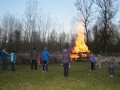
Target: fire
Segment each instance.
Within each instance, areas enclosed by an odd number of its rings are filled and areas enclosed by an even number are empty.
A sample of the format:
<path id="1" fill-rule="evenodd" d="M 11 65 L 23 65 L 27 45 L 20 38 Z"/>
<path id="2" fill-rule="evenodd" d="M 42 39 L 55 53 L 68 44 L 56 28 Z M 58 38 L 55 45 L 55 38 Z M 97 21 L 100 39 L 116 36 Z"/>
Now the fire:
<path id="1" fill-rule="evenodd" d="M 71 49 L 72 54 L 70 55 L 72 59 L 73 58 L 78 58 L 79 56 L 77 54 L 80 53 L 82 54 L 82 57 L 86 57 L 86 54 L 81 52 L 89 52 L 90 54 L 90 52 L 85 42 L 84 28 L 82 23 L 78 23 L 80 24 L 77 26 L 77 36 L 75 40 L 75 44 L 72 50 Z M 73 53 L 77 53 L 75 54 Z"/>

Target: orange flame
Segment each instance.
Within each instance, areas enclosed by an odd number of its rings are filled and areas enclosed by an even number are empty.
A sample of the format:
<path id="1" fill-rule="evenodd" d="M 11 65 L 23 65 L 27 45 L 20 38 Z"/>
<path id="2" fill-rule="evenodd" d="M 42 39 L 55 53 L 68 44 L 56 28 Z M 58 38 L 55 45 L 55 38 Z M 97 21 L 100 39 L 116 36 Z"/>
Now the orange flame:
<path id="1" fill-rule="evenodd" d="M 72 50 L 70 51 L 73 53 L 86 52 L 90 52 L 85 42 L 85 38 L 84 31 L 83 23 L 82 22 L 78 24 L 80 25 L 77 26 L 77 36 L 75 40 L 75 44 Z M 71 54 L 71 58 L 77 58 L 80 56 L 76 55 Z M 87 55 L 83 54 L 82 53 L 82 57 L 85 57 Z"/>

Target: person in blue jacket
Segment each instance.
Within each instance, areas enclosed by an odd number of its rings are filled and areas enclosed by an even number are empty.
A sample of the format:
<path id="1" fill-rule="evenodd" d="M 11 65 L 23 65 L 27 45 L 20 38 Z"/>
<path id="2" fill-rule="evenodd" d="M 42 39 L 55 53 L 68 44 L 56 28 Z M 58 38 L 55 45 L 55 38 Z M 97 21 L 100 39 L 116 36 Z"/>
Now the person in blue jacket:
<path id="1" fill-rule="evenodd" d="M 12 71 L 15 71 L 16 69 L 16 55 L 14 49 L 10 55 L 11 55 L 11 61 L 12 67 Z"/>
<path id="2" fill-rule="evenodd" d="M 49 53 L 46 47 L 45 48 L 42 52 L 42 56 L 43 64 L 43 72 L 48 72 L 48 67 L 49 57 Z"/>
<path id="3" fill-rule="evenodd" d="M 7 57 L 9 54 L 5 51 L 5 47 L 1 52 L 0 55 L 1 53 L 2 65 L 2 70 L 7 70 L 7 65 L 8 67 L 7 62 Z"/>

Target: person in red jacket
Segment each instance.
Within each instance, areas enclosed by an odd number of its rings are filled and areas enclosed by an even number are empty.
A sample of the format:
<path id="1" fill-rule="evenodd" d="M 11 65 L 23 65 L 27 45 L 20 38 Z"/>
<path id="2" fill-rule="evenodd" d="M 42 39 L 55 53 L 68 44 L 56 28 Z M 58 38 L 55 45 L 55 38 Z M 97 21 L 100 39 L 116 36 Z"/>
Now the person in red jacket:
<path id="1" fill-rule="evenodd" d="M 38 61 L 38 65 L 41 65 L 41 61 L 42 59 L 40 54 L 38 54 L 37 61 Z"/>

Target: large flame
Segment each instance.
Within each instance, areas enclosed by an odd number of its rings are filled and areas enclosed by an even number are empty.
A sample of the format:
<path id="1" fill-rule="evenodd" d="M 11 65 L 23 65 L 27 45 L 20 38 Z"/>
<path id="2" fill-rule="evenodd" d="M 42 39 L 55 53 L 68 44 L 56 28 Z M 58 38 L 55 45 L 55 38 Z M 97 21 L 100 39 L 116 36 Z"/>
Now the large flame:
<path id="1" fill-rule="evenodd" d="M 75 40 L 75 44 L 72 50 L 70 51 L 73 53 L 87 52 L 90 52 L 85 42 L 85 38 L 84 31 L 83 22 L 80 22 L 78 26 L 77 27 L 77 36 Z M 77 58 L 80 56 L 72 54 L 71 53 L 71 58 Z M 83 58 L 84 57 L 86 56 L 82 54 Z"/>

